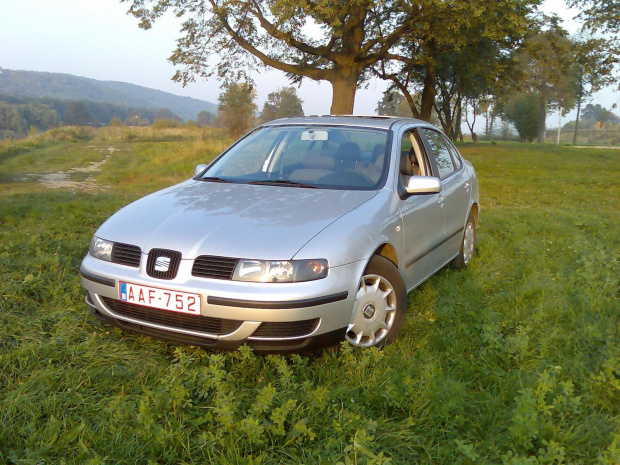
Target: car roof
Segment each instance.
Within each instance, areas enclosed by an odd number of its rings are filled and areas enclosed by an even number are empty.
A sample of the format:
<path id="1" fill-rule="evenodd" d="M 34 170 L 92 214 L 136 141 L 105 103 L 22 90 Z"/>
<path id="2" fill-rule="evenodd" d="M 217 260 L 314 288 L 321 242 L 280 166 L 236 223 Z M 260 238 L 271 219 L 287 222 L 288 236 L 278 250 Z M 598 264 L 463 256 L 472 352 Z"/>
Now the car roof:
<path id="1" fill-rule="evenodd" d="M 337 115 L 311 115 L 313 116 L 290 118 L 284 118 L 271 121 L 263 124 L 263 126 L 307 125 L 330 125 L 359 126 L 384 129 L 390 129 L 395 123 L 424 125 L 429 126 L 428 122 L 411 118 L 386 116 Z"/>

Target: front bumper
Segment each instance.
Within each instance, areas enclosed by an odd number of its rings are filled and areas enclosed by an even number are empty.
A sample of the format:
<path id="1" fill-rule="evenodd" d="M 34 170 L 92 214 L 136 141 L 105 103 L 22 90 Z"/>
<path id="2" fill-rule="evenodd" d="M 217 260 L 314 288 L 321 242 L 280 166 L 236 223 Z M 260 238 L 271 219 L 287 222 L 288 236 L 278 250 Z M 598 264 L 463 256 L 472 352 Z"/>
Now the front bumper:
<path id="1" fill-rule="evenodd" d="M 87 255 L 81 265 L 82 284 L 87 292 L 87 302 L 93 314 L 100 319 L 124 328 L 168 340 L 216 349 L 233 350 L 246 343 L 257 351 L 272 352 L 304 351 L 336 344 L 343 339 L 352 313 L 359 280 L 365 265 L 362 261 L 330 269 L 328 277 L 320 280 L 300 283 L 251 283 L 191 277 L 191 259 L 181 265 L 176 279 L 168 281 L 149 277 L 144 270 L 102 261 Z M 172 312 L 125 304 L 119 300 L 119 281 L 124 281 L 147 286 L 162 287 L 176 291 L 201 294 L 201 316 L 180 316 Z"/>

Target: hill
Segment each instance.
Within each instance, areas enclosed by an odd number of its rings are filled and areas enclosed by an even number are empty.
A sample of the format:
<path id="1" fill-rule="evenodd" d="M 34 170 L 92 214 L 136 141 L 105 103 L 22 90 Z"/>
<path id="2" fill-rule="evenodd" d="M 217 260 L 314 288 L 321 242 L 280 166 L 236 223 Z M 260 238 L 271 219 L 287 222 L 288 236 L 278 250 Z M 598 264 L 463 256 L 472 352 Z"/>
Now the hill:
<path id="1" fill-rule="evenodd" d="M 0 74 L 0 94 L 40 98 L 50 98 L 66 100 L 89 100 L 95 102 L 101 102 L 122 104 L 128 107 L 141 107 L 154 109 L 167 108 L 185 120 L 190 119 L 196 119 L 198 113 L 204 110 L 217 113 L 217 105 L 211 102 L 176 95 L 165 92 L 128 83 L 115 81 L 102 81 L 68 74 L 26 71 L 3 70 Z"/>

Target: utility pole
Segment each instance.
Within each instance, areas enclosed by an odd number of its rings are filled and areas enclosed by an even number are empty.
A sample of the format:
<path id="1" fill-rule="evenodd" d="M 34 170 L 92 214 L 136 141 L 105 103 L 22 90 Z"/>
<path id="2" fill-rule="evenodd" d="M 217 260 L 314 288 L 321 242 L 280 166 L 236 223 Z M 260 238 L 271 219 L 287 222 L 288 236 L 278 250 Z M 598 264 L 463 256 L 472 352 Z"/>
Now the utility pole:
<path id="1" fill-rule="evenodd" d="M 562 116 L 562 108 L 560 105 L 559 110 L 559 121 L 558 126 L 557 141 L 557 145 L 560 145 L 561 124 Z"/>

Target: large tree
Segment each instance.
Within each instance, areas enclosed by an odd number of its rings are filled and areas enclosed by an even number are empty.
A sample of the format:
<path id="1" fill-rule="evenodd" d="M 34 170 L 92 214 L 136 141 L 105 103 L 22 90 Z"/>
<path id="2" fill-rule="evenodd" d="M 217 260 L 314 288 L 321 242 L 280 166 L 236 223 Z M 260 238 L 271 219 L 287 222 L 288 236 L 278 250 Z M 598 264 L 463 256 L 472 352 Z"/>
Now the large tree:
<path id="1" fill-rule="evenodd" d="M 437 95 L 442 100 L 439 110 L 448 129 L 459 125 L 451 123 L 459 111 L 452 106 L 461 92 L 461 80 L 464 84 L 474 68 L 478 77 L 484 73 L 483 82 L 497 80 L 499 69 L 498 61 L 502 61 L 532 26 L 532 15 L 540 2 L 539 0 L 514 0 L 500 1 L 482 0 L 475 2 L 440 2 L 435 5 L 435 14 L 427 16 L 425 23 L 417 25 L 400 39 L 397 54 L 391 53 L 373 69 L 376 75 L 391 82 L 391 86 L 400 90 L 408 101 L 413 116 L 428 121 L 436 105 Z M 416 100 L 414 94 L 420 96 Z"/>
<path id="2" fill-rule="evenodd" d="M 376 114 L 383 116 L 390 116 L 411 117 L 412 115 L 407 101 L 400 91 L 393 89 L 388 89 L 383 95 L 382 99 L 377 103 Z"/>
<path id="3" fill-rule="evenodd" d="M 510 96 L 503 106 L 503 117 L 508 121 L 513 123 L 519 134 L 521 142 L 531 142 L 536 137 L 537 133 L 538 103 L 540 99 L 537 93 L 527 92 L 517 93 Z"/>
<path id="4" fill-rule="evenodd" d="M 278 1 L 236 0 L 121 0 L 131 3 L 130 12 L 140 19 L 140 27 L 149 29 L 154 21 L 168 10 L 183 18 L 182 36 L 177 42 L 177 48 L 169 60 L 182 67 L 172 78 L 185 84 L 194 80 L 196 76 L 240 79 L 250 66 L 262 65 L 284 71 L 294 83 L 304 78 L 330 81 L 333 89 L 331 113 L 352 114 L 356 88 L 370 76 L 368 69 L 391 53 L 396 43 L 417 24 L 424 24 L 444 2 L 443 0 L 361 0 L 341 2 L 325 0 Z M 305 33 L 309 25 L 314 25 L 312 34 Z"/>
<path id="5" fill-rule="evenodd" d="M 221 126 L 225 127 L 233 138 L 237 138 L 250 129 L 255 121 L 255 114 L 257 107 L 254 102 L 256 95 L 255 89 L 249 83 L 238 83 L 230 82 L 224 85 L 224 91 L 219 95 L 218 102 L 218 119 Z"/>
<path id="6" fill-rule="evenodd" d="M 609 53 L 610 43 L 608 40 L 600 38 L 593 38 L 587 39 L 579 38 L 574 41 L 574 69 L 576 73 L 578 87 L 576 96 L 577 112 L 573 135 L 573 145 L 577 144 L 577 138 L 581 106 L 590 98 L 593 93 L 614 82 L 613 72 L 614 68 L 618 61 L 613 55 Z"/>
<path id="7" fill-rule="evenodd" d="M 261 120 L 264 122 L 271 121 L 276 119 L 288 117 L 303 116 L 302 100 L 298 96 L 294 87 L 286 87 L 274 92 L 269 93 L 268 97 L 263 106 L 261 114 Z"/>
<path id="8" fill-rule="evenodd" d="M 537 93 L 539 97 L 539 107 L 537 121 L 537 143 L 543 143 L 546 129 L 546 115 L 552 105 L 566 110 L 574 107 L 578 89 L 578 76 L 577 69 L 574 65 L 574 52 L 573 43 L 566 32 L 559 24 L 556 18 L 552 18 L 546 29 L 531 35 L 525 41 L 516 58 L 518 66 L 522 73 L 521 89 Z"/>

